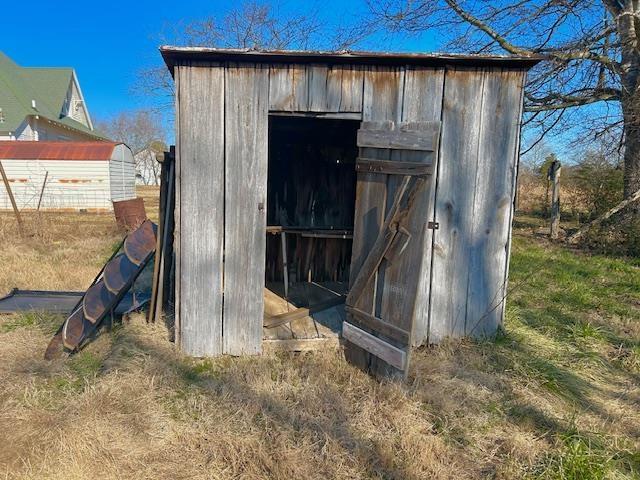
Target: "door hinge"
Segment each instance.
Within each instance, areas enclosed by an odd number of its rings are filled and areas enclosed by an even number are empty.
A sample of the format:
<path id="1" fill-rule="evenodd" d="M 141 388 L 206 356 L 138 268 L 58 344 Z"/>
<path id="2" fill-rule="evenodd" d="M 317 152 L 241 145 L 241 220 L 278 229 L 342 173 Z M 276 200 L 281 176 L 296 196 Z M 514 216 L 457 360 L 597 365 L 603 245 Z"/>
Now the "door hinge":
<path id="1" fill-rule="evenodd" d="M 429 221 L 427 224 L 427 228 L 430 229 L 434 230 L 438 230 L 440 225 L 439 226 L 439 222 L 435 222 Z"/>

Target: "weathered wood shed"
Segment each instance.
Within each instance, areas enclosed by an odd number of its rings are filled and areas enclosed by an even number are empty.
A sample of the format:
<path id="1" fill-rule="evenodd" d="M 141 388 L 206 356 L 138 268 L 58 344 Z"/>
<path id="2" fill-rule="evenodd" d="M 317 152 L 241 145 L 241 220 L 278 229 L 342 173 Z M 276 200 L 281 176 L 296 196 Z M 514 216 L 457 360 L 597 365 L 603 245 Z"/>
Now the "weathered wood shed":
<path id="1" fill-rule="evenodd" d="M 526 72 L 538 60 L 516 57 L 230 50 L 164 47 L 160 51 L 176 83 L 176 338 L 183 350 L 192 356 L 257 354 L 279 342 L 298 349 L 306 348 L 305 339 L 321 344 L 341 333 L 349 360 L 378 372 L 406 372 L 412 347 L 425 343 L 436 343 L 447 337 L 492 335 L 503 320 L 518 154 L 523 88 Z"/>

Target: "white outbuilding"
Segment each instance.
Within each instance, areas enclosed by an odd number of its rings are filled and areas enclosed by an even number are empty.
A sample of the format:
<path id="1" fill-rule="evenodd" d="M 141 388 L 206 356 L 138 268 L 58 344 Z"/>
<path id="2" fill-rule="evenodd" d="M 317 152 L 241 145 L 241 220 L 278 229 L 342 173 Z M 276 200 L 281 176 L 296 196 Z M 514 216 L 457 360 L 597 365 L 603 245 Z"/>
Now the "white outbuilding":
<path id="1" fill-rule="evenodd" d="M 112 202 L 132 199 L 136 197 L 135 184 L 135 167 L 132 152 L 125 144 L 108 142 L 88 142 L 0 141 L 0 158 L 19 209 L 24 210 L 39 209 L 46 210 L 76 210 L 99 211 L 112 210 Z M 11 204 L 6 190 L 3 185 L 0 189 L 0 209 L 11 209 Z"/>

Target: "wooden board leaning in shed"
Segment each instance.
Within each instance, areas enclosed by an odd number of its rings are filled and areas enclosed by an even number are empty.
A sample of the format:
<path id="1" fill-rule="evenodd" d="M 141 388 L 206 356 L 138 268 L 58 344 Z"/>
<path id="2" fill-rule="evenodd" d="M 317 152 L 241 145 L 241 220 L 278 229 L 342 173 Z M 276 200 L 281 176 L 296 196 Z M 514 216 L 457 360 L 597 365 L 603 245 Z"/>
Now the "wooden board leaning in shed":
<path id="1" fill-rule="evenodd" d="M 434 156 L 438 150 L 440 122 L 395 123 L 391 122 L 363 122 L 358 133 L 358 144 L 361 153 L 356 168 L 358 172 L 354 234 L 354 239 L 366 238 L 368 242 L 354 242 L 350 286 L 346 304 L 348 317 L 343 327 L 346 356 L 351 362 L 380 376 L 407 376 L 415 320 L 414 313 L 425 245 L 422 237 L 428 219 L 425 215 L 420 222 L 412 213 L 420 203 L 431 198 Z M 413 265 L 400 275 L 384 275 L 402 259 L 409 259 Z M 376 195 L 370 195 L 369 188 L 377 191 Z"/>

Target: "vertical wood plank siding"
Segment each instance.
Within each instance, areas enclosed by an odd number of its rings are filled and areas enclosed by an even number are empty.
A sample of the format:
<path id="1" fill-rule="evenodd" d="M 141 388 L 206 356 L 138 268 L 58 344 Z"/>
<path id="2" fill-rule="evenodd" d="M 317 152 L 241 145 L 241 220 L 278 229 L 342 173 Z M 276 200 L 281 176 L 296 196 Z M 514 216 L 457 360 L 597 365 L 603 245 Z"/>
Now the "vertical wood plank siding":
<path id="1" fill-rule="evenodd" d="M 393 201 L 395 189 L 387 189 L 387 182 L 395 179 L 388 180 L 389 176 L 379 173 L 359 172 L 357 177 L 353 251 L 367 253 L 370 249 L 384 220 L 388 203 Z M 374 66 L 367 69 L 364 74 L 363 111 L 363 121 L 370 122 L 400 122 L 402 114 L 402 94 L 404 87 L 404 69 L 379 67 Z M 361 308 L 368 313 L 375 314 L 376 280 L 370 285 L 362 296 Z M 371 148 L 363 148 L 359 155 L 369 158 L 387 160 L 393 158 L 390 150 Z M 364 258 L 354 254 L 350 271 L 355 272 L 359 271 Z"/>
<path id="2" fill-rule="evenodd" d="M 395 191 L 387 189 L 388 175 L 368 172 L 358 172 L 357 181 L 351 268 L 352 276 L 361 269 L 362 265 L 373 245 L 384 221 L 388 202 L 392 202 Z M 404 86 L 404 69 L 370 66 L 364 72 L 363 98 L 362 111 L 364 122 L 400 122 L 402 114 L 402 97 Z M 357 307 L 369 314 L 376 315 L 376 294 L 379 283 L 384 282 L 377 274 L 373 281 L 368 285 L 361 296 Z M 385 369 L 383 365 L 377 365 L 377 359 L 355 345 L 349 345 L 345 352 L 351 362 L 364 368 L 373 362 L 373 370 Z M 386 149 L 360 148 L 360 155 L 369 158 L 387 160 L 392 158 L 392 152 Z"/>
<path id="3" fill-rule="evenodd" d="M 179 68 L 179 148 L 177 155 L 180 186 L 180 238 L 179 242 L 180 256 L 179 275 L 180 279 L 179 310 L 182 349 L 188 354 L 194 356 L 209 356 L 222 354 L 222 315 L 224 200 L 224 69 L 220 66 L 211 66 L 207 68 Z"/>
<path id="4" fill-rule="evenodd" d="M 412 271 L 417 275 L 418 287 L 417 296 L 413 313 L 413 336 L 414 346 L 422 344 L 427 339 L 429 315 L 429 301 L 431 278 L 432 238 L 433 230 L 426 228 L 427 221 L 434 221 L 435 188 L 425 189 L 411 214 L 411 224 L 422 230 L 416 239 L 416 245 L 422 245 L 421 251 L 415 248 L 408 252 L 387 274 L 392 285 L 401 282 L 404 273 Z M 413 67 L 406 70 L 403 103 L 402 122 L 440 121 L 441 117 L 444 83 L 444 68 L 430 69 Z M 433 171 L 437 172 L 438 155 L 436 151 L 429 158 L 433 163 Z M 389 296 L 387 301 L 391 303 L 402 301 L 397 294 Z M 414 160 L 424 160 L 425 157 L 417 156 Z M 408 314 L 408 310 L 402 309 Z M 403 304 L 408 305 L 408 301 Z"/>
<path id="5" fill-rule="evenodd" d="M 269 68 L 260 65 L 242 64 L 228 66 L 226 70 L 225 109 L 225 239 L 225 288 L 223 318 L 223 353 L 236 355 L 261 353 L 262 335 L 264 273 L 265 265 L 266 193 L 267 185 Z"/>
<path id="6" fill-rule="evenodd" d="M 492 335 L 502 322 L 506 280 L 507 252 L 509 247 L 516 169 L 515 155 L 519 134 L 520 107 L 522 76 L 521 72 L 495 70 L 488 73 L 484 85 L 484 95 L 477 172 L 476 176 L 473 227 L 471 243 L 472 247 L 468 284 L 467 313 L 465 334 L 475 336 Z"/>
<path id="7" fill-rule="evenodd" d="M 477 171 L 483 85 L 485 76 L 482 70 L 474 69 L 447 70 L 445 81 L 439 175 L 436 196 L 436 219 L 441 226 L 434 234 L 432 277 L 431 321 L 429 341 L 437 343 L 448 335 L 456 337 L 464 335 L 467 304 L 467 291 L 470 264 L 474 193 Z"/>
<path id="8" fill-rule="evenodd" d="M 446 73 L 443 114 L 443 128 L 436 202 L 436 218 L 441 227 L 434 233 L 429 342 L 438 344 L 445 336 L 481 335 L 494 333 L 497 326 L 502 321 L 504 289 L 507 274 L 506 263 L 510 234 L 518 135 L 522 78 L 523 72 L 505 72 L 488 69 L 448 69 Z"/>
<path id="9" fill-rule="evenodd" d="M 265 253 L 264 235 L 268 154 L 268 112 L 361 113 L 363 121 L 376 123 L 442 121 L 439 151 L 433 154 L 436 187 L 414 212 L 413 224 L 424 229 L 417 235 L 425 255 L 406 250 L 394 264 L 380 266 L 377 279 L 363 295 L 358 308 L 383 318 L 396 312 L 407 327 L 413 321 L 414 346 L 426 341 L 437 343 L 447 336 L 492 334 L 504 315 L 504 289 L 507 275 L 524 71 L 460 67 L 435 68 L 302 64 L 241 64 L 219 65 L 202 63 L 175 68 L 177 98 L 176 229 L 176 305 L 176 334 L 183 349 L 190 355 L 253 354 L 261 352 Z M 358 172 L 353 252 L 367 252 L 373 243 L 396 188 L 397 176 Z M 418 278 L 418 297 L 413 311 L 395 306 L 409 303 L 398 288 L 409 271 Z M 411 153 L 362 148 L 361 154 L 379 159 L 416 161 Z M 365 258 L 354 254 L 350 270 L 357 272 Z M 439 231 L 426 230 L 426 221 L 439 221 Z"/>
<path id="10" fill-rule="evenodd" d="M 297 65 L 272 65 L 270 69 L 269 106 L 270 111 L 289 112 L 356 113 L 362 112 L 363 78 L 363 70 L 360 66 L 315 64 L 305 65 Z"/>
<path id="11" fill-rule="evenodd" d="M 175 304 L 174 309 L 174 342 L 182 349 L 181 302 L 181 295 L 180 295 L 182 279 L 181 262 L 180 260 L 182 253 L 180 242 L 181 236 L 180 232 L 181 228 L 180 216 L 181 206 L 181 159 L 180 150 L 182 143 L 183 128 L 180 121 L 180 111 L 182 107 L 181 96 L 181 75 L 180 70 L 184 67 L 176 66 L 174 71 L 175 93 L 174 100 L 175 118 L 174 122 L 175 128 L 175 148 L 174 171 L 175 178 L 174 182 L 175 186 L 174 215 L 174 237 L 173 241 L 174 255 L 174 300 Z"/>
<path id="12" fill-rule="evenodd" d="M 511 198 L 513 199 L 509 215 L 508 224 L 508 232 L 506 246 L 505 271 L 504 275 L 505 283 L 504 285 L 505 295 L 508 288 L 511 249 L 512 243 L 512 232 L 513 234 L 512 224 L 517 204 L 517 183 L 519 167 L 521 132 L 523 117 L 525 86 L 527 75 L 526 71 L 510 71 L 510 77 L 515 77 L 519 80 L 511 79 L 510 83 L 513 82 L 510 88 L 517 88 L 520 96 L 517 102 L 517 115 L 516 113 L 517 128 L 515 134 L 517 135 L 512 156 L 515 167 L 515 174 L 513 178 Z M 503 322 L 505 315 L 506 299 L 502 301 L 499 308 L 501 312 L 499 317 Z"/>
<path id="13" fill-rule="evenodd" d="M 273 111 L 284 111 L 288 112 L 299 111 L 306 111 L 308 107 L 308 88 L 306 67 L 304 65 L 290 64 L 285 65 L 271 65 L 269 74 L 270 78 L 269 87 L 269 109 Z"/>

